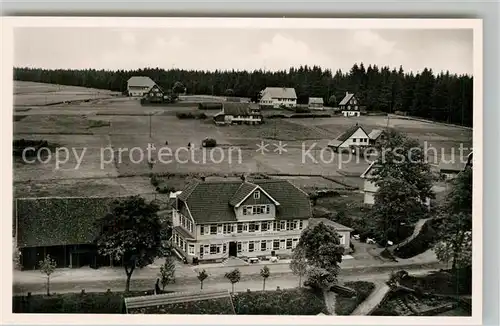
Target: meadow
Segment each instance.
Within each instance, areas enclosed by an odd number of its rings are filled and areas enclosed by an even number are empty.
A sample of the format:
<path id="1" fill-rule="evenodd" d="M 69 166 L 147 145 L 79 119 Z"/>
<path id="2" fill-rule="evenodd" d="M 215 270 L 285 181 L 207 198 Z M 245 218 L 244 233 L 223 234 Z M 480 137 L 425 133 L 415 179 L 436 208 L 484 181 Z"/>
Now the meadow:
<path id="1" fill-rule="evenodd" d="M 42 139 L 58 146 L 69 148 L 71 156 L 57 167 L 52 152 L 52 160 L 47 163 L 26 163 L 18 160 L 14 162 L 15 196 L 93 195 L 97 193 L 105 195 L 155 192 L 149 181 L 150 173 L 166 175 L 202 173 L 219 175 L 247 173 L 262 173 L 299 176 L 327 176 L 336 180 L 347 178 L 359 186 L 359 176 L 368 166 L 370 162 L 337 155 L 326 149 L 328 142 L 356 123 L 362 126 L 368 134 L 374 128 L 383 128 L 388 124 L 385 116 L 363 116 L 356 118 L 333 117 L 329 118 L 266 119 L 263 125 L 215 126 L 210 119 L 178 119 L 175 114 L 179 112 L 199 112 L 196 101 L 164 106 L 141 106 L 138 99 L 109 95 L 109 98 L 54 105 L 34 105 L 27 108 L 15 105 L 14 110 L 14 138 Z M 461 143 L 471 146 L 472 131 L 460 128 L 399 118 L 390 118 L 389 125 L 421 141 L 425 141 L 448 152 Z M 15 104 L 19 98 L 28 95 L 42 100 L 48 93 L 64 96 L 70 91 L 84 92 L 68 86 L 49 85 L 27 82 L 15 82 Z M 202 150 L 201 143 L 206 137 L 215 139 L 219 145 L 211 152 Z M 158 152 L 161 147 L 168 148 L 172 162 L 163 163 L 158 160 Z M 157 162 L 148 165 L 147 156 L 140 161 L 140 152 L 146 155 L 148 146 L 154 147 L 152 158 Z M 327 187 L 332 183 L 313 179 L 312 181 L 294 181 L 300 183 L 307 183 L 309 187 L 317 181 L 320 188 Z M 192 154 L 184 150 L 189 142 L 195 149 Z M 80 162 L 71 151 L 81 154 L 85 148 L 85 152 Z M 196 99 L 215 101 L 207 95 Z M 262 144 L 266 146 L 264 151 L 258 151 Z M 118 160 L 118 152 L 121 148 L 123 152 Z M 309 155 L 302 155 L 310 148 Z M 279 152 L 280 141 L 283 146 Z M 210 116 L 214 112 L 205 112 Z"/>

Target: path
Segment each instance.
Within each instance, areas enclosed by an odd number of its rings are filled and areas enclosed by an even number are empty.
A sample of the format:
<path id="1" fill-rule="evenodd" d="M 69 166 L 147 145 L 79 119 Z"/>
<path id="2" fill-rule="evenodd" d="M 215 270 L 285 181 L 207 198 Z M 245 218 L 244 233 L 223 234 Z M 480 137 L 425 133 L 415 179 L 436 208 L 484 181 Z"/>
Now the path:
<path id="1" fill-rule="evenodd" d="M 378 280 L 374 282 L 376 287 L 370 295 L 355 309 L 351 315 L 355 315 L 362 316 L 370 315 L 379 305 L 387 295 L 390 291 L 390 287 L 384 282 Z"/>
<path id="2" fill-rule="evenodd" d="M 328 290 L 323 290 L 324 299 L 327 311 L 328 311 L 329 315 L 336 315 L 335 310 L 336 297 L 336 293 L 332 291 Z"/>
<path id="3" fill-rule="evenodd" d="M 399 247 L 400 247 L 404 246 L 417 237 L 420 233 L 422 229 L 422 228 L 427 221 L 431 219 L 432 218 L 429 218 L 425 219 L 421 219 L 416 223 L 412 234 L 407 238 L 401 242 L 395 245 L 388 247 L 389 250 L 392 251 Z"/>

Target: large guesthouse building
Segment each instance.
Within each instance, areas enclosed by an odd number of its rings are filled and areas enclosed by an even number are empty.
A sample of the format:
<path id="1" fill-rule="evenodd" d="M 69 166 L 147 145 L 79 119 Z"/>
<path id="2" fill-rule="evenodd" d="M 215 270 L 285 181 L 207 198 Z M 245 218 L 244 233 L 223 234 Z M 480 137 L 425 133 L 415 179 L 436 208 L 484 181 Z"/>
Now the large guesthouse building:
<path id="1" fill-rule="evenodd" d="M 176 199 L 173 211 L 173 236 L 172 241 L 176 249 L 191 262 L 195 258 L 201 261 L 221 261 L 230 256 L 244 258 L 278 256 L 288 256 L 296 246 L 299 240 L 302 230 L 306 228 L 312 215 L 311 203 L 307 194 L 286 180 L 264 179 L 251 181 L 194 181 L 188 185 Z"/>

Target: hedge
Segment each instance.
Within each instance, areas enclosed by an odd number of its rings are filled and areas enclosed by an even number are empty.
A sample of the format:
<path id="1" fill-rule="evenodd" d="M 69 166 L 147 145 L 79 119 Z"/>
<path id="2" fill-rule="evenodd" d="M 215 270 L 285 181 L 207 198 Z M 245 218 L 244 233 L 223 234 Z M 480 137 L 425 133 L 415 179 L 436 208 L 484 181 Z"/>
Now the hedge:
<path id="1" fill-rule="evenodd" d="M 176 114 L 177 118 L 182 119 L 206 119 L 207 117 L 208 116 L 204 113 L 195 113 L 197 114 L 190 112 L 179 112 L 177 113 Z"/>
<path id="2" fill-rule="evenodd" d="M 12 296 L 13 313 L 81 313 L 104 314 L 118 314 L 122 313 L 124 293 L 120 292 L 101 292 L 95 293 L 92 292 L 88 293 L 75 293 L 57 294 L 50 296 L 43 295 L 21 296 Z M 138 291 L 130 292 L 125 296 L 134 296 L 153 295 L 153 290 L 148 291 Z"/>
<path id="3" fill-rule="evenodd" d="M 327 313 L 326 308 L 322 294 L 316 294 L 313 290 L 305 288 L 291 289 L 271 291 L 263 291 L 240 293 L 236 294 L 233 299 L 236 314 L 255 315 L 316 315 L 320 313 Z"/>

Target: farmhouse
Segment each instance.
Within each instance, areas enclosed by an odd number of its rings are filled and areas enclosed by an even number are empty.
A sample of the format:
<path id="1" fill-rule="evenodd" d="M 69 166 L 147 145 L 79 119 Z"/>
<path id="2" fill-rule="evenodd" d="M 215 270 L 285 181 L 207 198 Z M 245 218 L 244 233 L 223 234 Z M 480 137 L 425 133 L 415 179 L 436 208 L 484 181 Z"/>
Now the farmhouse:
<path id="1" fill-rule="evenodd" d="M 150 88 L 143 96 L 146 101 L 152 103 L 159 103 L 164 102 L 165 99 L 169 97 L 167 95 L 160 86 L 155 84 L 155 85 Z"/>
<path id="2" fill-rule="evenodd" d="M 93 242 L 98 233 L 95 221 L 109 212 L 114 201 L 120 197 L 101 197 L 69 197 L 67 198 L 40 198 L 16 199 L 14 203 L 14 238 L 21 253 L 21 265 L 23 269 L 35 269 L 39 267 L 38 263 L 48 254 L 56 261 L 57 267 L 76 268 L 83 266 L 90 266 L 96 268 L 100 266 L 122 266 L 122 261 L 110 261 L 109 257 L 104 257 L 98 254 L 97 249 Z M 159 212 L 160 217 L 164 215 L 169 210 Z"/>
<path id="3" fill-rule="evenodd" d="M 127 82 L 127 89 L 129 96 L 144 96 L 144 94 L 148 92 L 152 87 L 156 85 L 156 83 L 150 78 L 146 76 L 132 76 Z"/>
<path id="4" fill-rule="evenodd" d="M 308 103 L 309 109 L 314 110 L 322 110 L 324 109 L 324 105 L 323 98 L 310 97 Z"/>
<path id="5" fill-rule="evenodd" d="M 243 124 L 241 123 L 250 124 L 257 124 L 262 122 L 262 116 L 259 109 L 252 107 L 250 103 L 232 102 L 224 102 L 222 105 L 222 110 L 214 116 L 214 124 L 218 125 Z"/>
<path id="6" fill-rule="evenodd" d="M 363 190 L 364 194 L 364 204 L 372 206 L 375 202 L 375 194 L 378 190 L 377 186 L 373 180 L 373 175 L 374 169 L 376 165 L 376 162 L 373 162 L 363 173 L 361 176 L 362 179 L 364 179 L 364 186 Z M 427 198 L 425 205 L 430 210 L 430 198 Z"/>
<path id="7" fill-rule="evenodd" d="M 346 94 L 339 104 L 339 107 L 343 115 L 343 116 L 347 117 L 356 116 L 360 116 L 360 108 L 359 103 L 356 97 L 353 93 L 350 93 L 346 92 Z"/>
<path id="8" fill-rule="evenodd" d="M 384 130 L 378 129 L 374 129 L 369 133 L 368 138 L 369 136 L 369 144 L 373 146 L 378 144 L 386 139 L 387 134 Z"/>
<path id="9" fill-rule="evenodd" d="M 369 139 L 368 135 L 363 128 L 356 123 L 356 124 L 340 135 L 335 139 L 329 142 L 328 146 L 333 148 L 334 150 L 338 151 L 342 149 L 345 149 L 368 146 L 369 144 Z"/>
<path id="10" fill-rule="evenodd" d="M 195 259 L 199 261 L 222 261 L 230 256 L 239 257 L 249 257 L 289 256 L 298 243 L 302 230 L 306 228 L 312 215 L 311 203 L 307 194 L 286 180 L 268 180 L 240 181 L 192 181 L 177 198 L 173 215 L 173 244 L 176 249 L 191 262 Z M 349 245 L 347 236 L 344 240 L 347 249 Z"/>
<path id="11" fill-rule="evenodd" d="M 286 107 L 295 107 L 297 104 L 297 98 L 296 93 L 294 88 L 278 87 L 268 87 L 261 92 L 261 98 L 258 104 L 262 107 L 279 108 L 283 106 Z"/>

